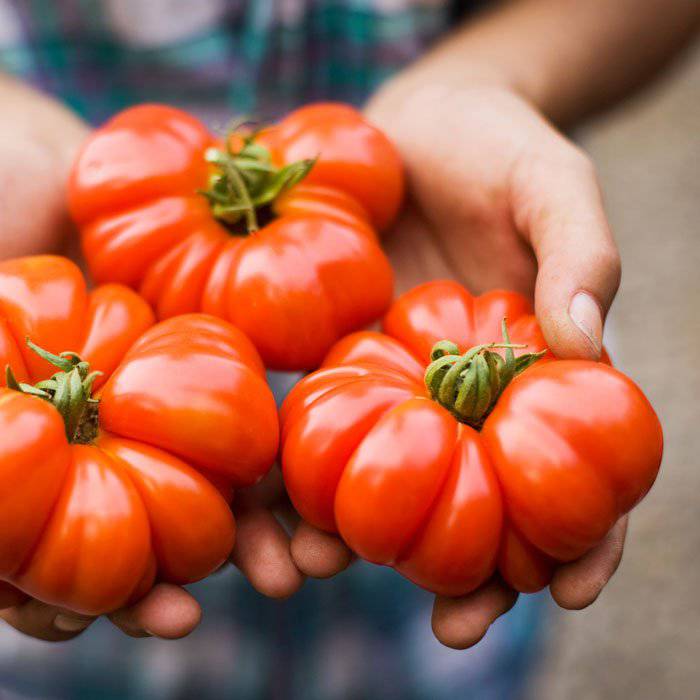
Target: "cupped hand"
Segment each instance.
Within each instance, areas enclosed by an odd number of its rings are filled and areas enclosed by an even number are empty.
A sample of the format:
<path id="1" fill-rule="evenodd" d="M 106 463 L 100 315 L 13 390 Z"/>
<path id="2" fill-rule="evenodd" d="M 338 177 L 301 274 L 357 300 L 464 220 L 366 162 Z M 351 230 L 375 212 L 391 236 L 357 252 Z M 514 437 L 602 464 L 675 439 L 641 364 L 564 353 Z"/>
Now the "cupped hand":
<path id="1" fill-rule="evenodd" d="M 457 89 L 434 85 L 406 90 L 399 82 L 379 93 L 366 108 L 369 118 L 386 131 L 399 148 L 407 168 L 409 197 L 404 215 L 387 240 L 400 292 L 428 279 L 455 278 L 476 294 L 498 287 L 517 290 L 534 298 L 536 313 L 549 346 L 558 357 L 596 359 L 601 355 L 603 321 L 617 290 L 620 277 L 620 258 L 607 222 L 595 170 L 588 156 L 560 134 L 522 98 L 506 89 L 486 87 Z M 518 595 L 497 576 L 472 594 L 459 598 L 436 597 L 433 614 L 433 631 L 441 643 L 454 648 L 466 648 L 478 642 L 495 620 L 513 607 Z M 580 609 L 592 604 L 615 571 L 622 557 L 627 521 L 623 516 L 601 544 L 577 561 L 559 566 L 550 584 L 551 596 L 563 608 Z M 310 576 L 327 577 L 346 567 L 351 557 L 340 541 L 305 524 L 298 528 L 292 542 L 292 554 L 299 569 Z"/>
<path id="2" fill-rule="evenodd" d="M 390 90 L 375 99 L 368 115 L 396 141 L 407 164 L 411 197 L 404 216 L 388 241 L 401 290 L 427 278 L 456 277 L 477 292 L 500 285 L 531 293 L 535 289 L 536 310 L 550 347 L 561 357 L 598 357 L 603 318 L 613 298 L 619 279 L 619 260 L 604 215 L 591 162 L 520 99 L 506 91 L 485 89 L 457 92 L 428 87 L 403 101 L 397 110 Z M 58 248 L 67 218 L 63 203 L 63 186 L 68 165 L 86 127 L 52 103 L 21 88 L 13 98 L 15 127 L 28 106 L 42 105 L 35 130 L 24 123 L 21 132 L 28 149 L 0 144 L 0 149 L 16 156 L 3 160 L 5 179 L 12 185 L 0 194 L 3 219 L 17 224 L 4 232 L 3 258 Z M 235 505 L 239 533 L 232 559 L 259 591 L 274 598 L 290 596 L 303 582 L 303 575 L 330 577 L 350 564 L 351 554 L 340 540 L 303 523 L 297 527 L 290 548 L 288 535 L 273 512 L 279 490 L 276 473 L 266 482 L 238 496 Z M 460 599 L 436 599 L 433 625 L 437 637 L 451 647 L 465 647 L 478 641 L 492 621 L 511 607 L 518 595 L 496 579 L 475 593 Z M 195 599 L 181 587 L 160 583 L 139 603 L 109 616 L 127 635 L 175 638 L 188 634 L 198 623 L 202 613 Z M 626 520 L 622 520 L 599 547 L 579 561 L 561 567 L 550 586 L 553 596 L 563 607 L 579 608 L 593 601 L 615 569 L 622 553 Z M 0 592 L 1 618 L 26 633 L 42 639 L 61 640 L 73 637 L 88 627 L 92 619 L 17 596 L 12 590 Z M 37 200 L 44 205 L 40 213 L 33 210 Z"/>
<path id="3" fill-rule="evenodd" d="M 4 105 L 0 121 L 0 212 L 3 228 L 0 234 L 0 259 L 77 248 L 71 242 L 69 218 L 65 203 L 65 183 L 76 152 L 89 130 L 88 126 L 58 103 L 0 74 L 0 96 Z M 231 559 L 259 592 L 274 598 L 284 598 L 295 592 L 303 584 L 303 576 L 292 561 L 287 532 L 274 513 L 282 490 L 279 472 L 274 472 L 260 484 L 237 493 L 234 504 L 238 535 Z M 113 623 L 131 637 L 156 636 L 170 639 L 185 636 L 197 626 L 202 614 L 199 604 L 184 588 L 161 582 L 135 605 L 115 612 L 109 616 Z M 30 636 L 53 641 L 70 639 L 85 630 L 95 620 L 29 598 L 7 584 L 0 582 L 0 618 Z"/>
<path id="4" fill-rule="evenodd" d="M 269 597 L 279 599 L 289 597 L 303 584 L 304 577 L 291 558 L 289 535 L 282 523 L 289 514 L 281 511 L 284 507 L 280 472 L 274 469 L 261 483 L 236 493 L 233 505 L 237 528 L 236 541 L 230 560 L 247 578 L 256 590 Z M 108 616 L 112 623 L 128 635 L 134 637 L 154 636 L 166 639 L 176 639 L 186 636 L 196 628 L 203 614 L 197 600 L 183 588 L 169 583 L 159 583 L 143 598 L 133 605 L 116 611 Z M 82 615 L 29 598 L 6 584 L 0 582 L 0 618 L 25 634 L 49 641 L 61 641 L 73 638 L 88 628 L 96 618 Z"/>

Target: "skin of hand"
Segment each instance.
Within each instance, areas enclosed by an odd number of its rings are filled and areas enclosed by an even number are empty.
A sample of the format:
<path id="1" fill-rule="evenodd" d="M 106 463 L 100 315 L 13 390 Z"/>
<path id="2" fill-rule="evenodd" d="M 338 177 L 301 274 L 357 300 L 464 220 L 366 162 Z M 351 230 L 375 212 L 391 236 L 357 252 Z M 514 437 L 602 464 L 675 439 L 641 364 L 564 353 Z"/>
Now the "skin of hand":
<path id="1" fill-rule="evenodd" d="M 447 277 L 459 280 L 476 293 L 503 286 L 534 296 L 536 312 L 549 346 L 559 357 L 599 359 L 604 318 L 617 290 L 620 277 L 620 260 L 605 214 L 594 168 L 586 155 L 549 125 L 526 101 L 507 89 L 487 87 L 460 89 L 428 85 L 407 95 L 400 111 L 389 96 L 379 96 L 368 105 L 367 115 L 390 135 L 401 151 L 408 171 L 409 202 L 403 217 L 387 240 L 400 292 L 425 279 Z M 518 595 L 497 577 L 476 591 L 462 598 L 436 597 L 433 614 L 433 632 L 442 643 L 453 648 L 466 648 L 478 642 L 497 618 L 513 607 Z M 550 585 L 551 596 L 563 608 L 580 609 L 593 603 L 621 560 L 627 521 L 626 516 L 617 524 L 602 543 L 579 560 L 560 566 Z M 309 576 L 330 576 L 351 560 L 341 543 L 305 524 L 298 527 L 292 542 L 292 553 L 299 568 Z"/>
<path id="2" fill-rule="evenodd" d="M 88 132 L 88 127 L 68 110 L 53 100 L 0 74 L 0 96 L 3 106 L 0 116 L 0 218 L 2 222 L 2 244 L 0 248 L 0 257 L 4 258 L 58 251 L 64 246 L 70 226 L 65 203 L 65 186 L 68 172 L 76 149 Z"/>

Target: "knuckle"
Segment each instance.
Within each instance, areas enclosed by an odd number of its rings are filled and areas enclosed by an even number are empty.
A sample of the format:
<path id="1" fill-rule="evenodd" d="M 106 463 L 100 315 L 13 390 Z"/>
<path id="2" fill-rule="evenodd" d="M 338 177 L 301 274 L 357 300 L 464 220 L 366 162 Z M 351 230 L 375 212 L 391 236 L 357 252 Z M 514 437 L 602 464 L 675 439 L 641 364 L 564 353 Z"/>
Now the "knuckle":
<path id="1" fill-rule="evenodd" d="M 458 628 L 453 625 L 447 624 L 443 621 L 433 619 L 432 624 L 432 630 L 435 637 L 440 643 L 449 648 L 457 650 L 464 650 L 474 646 L 482 640 L 486 634 L 489 628 L 489 624 L 483 624 L 471 627 L 462 627 Z"/>
<path id="2" fill-rule="evenodd" d="M 614 244 L 610 243 L 602 246 L 597 253 L 596 260 L 597 267 L 603 272 L 609 281 L 611 286 L 615 288 L 619 285 L 621 278 L 622 271 L 621 260 L 619 252 Z"/>
<path id="3" fill-rule="evenodd" d="M 569 582 L 569 585 L 552 585 L 551 590 L 552 596 L 556 602 L 561 608 L 569 610 L 581 610 L 591 605 L 599 596 L 607 581 L 601 576 L 585 581 L 575 581 Z"/>
<path id="4" fill-rule="evenodd" d="M 597 180 L 597 172 L 595 164 L 593 160 L 589 154 L 581 148 L 571 142 L 567 142 L 562 153 L 562 158 L 569 168 L 581 176 L 593 180 Z"/>

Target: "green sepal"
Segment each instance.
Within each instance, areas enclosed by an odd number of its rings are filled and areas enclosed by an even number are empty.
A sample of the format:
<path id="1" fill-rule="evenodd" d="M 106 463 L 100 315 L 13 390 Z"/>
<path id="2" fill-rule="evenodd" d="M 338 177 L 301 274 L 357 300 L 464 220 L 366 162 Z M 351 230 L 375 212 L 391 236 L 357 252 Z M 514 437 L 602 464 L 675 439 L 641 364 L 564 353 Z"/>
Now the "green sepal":
<path id="1" fill-rule="evenodd" d="M 434 344 L 431 353 L 431 362 L 425 371 L 425 383 L 431 397 L 452 413 L 461 421 L 479 429 L 512 379 L 527 369 L 544 355 L 547 351 L 525 354 L 515 358 L 514 348 L 526 348 L 525 344 L 511 344 L 506 322 L 504 318 L 502 324 L 503 343 L 491 343 L 474 346 L 461 355 L 456 344 L 448 340 L 442 340 Z M 504 357 L 493 350 L 504 349 Z"/>
<path id="2" fill-rule="evenodd" d="M 432 362 L 444 356 L 448 355 L 459 356 L 459 347 L 454 343 L 447 340 L 443 340 L 438 342 L 433 346 L 430 357 Z"/>
<path id="3" fill-rule="evenodd" d="M 256 142 L 257 130 L 243 137 L 243 146 L 237 152 L 232 149 L 230 137 L 250 120 L 238 121 L 231 126 L 233 130 L 226 139 L 225 150 L 212 146 L 204 152 L 204 159 L 219 170 L 210 176 L 207 188 L 197 192 L 208 199 L 214 216 L 229 226 L 236 236 L 255 233 L 259 227 L 257 214 L 258 210 L 268 206 L 285 190 L 291 188 L 305 178 L 316 162 L 316 158 L 297 161 L 278 168 L 273 165 L 270 152 L 264 145 Z M 240 231 L 238 224 L 245 220 L 245 231 Z"/>
<path id="4" fill-rule="evenodd" d="M 5 370 L 7 388 L 39 398 L 52 404 L 63 418 L 67 440 L 72 443 L 91 443 L 98 433 L 98 408 L 99 400 L 91 396 L 94 381 L 104 373 L 97 371 L 91 372 L 89 364 L 81 359 L 77 353 L 69 351 L 57 355 L 49 352 L 33 343 L 27 338 L 26 343 L 39 357 L 62 369 L 49 379 L 40 381 L 34 385 L 18 382 L 9 364 Z"/>
<path id="5" fill-rule="evenodd" d="M 516 376 L 523 372 L 545 355 L 548 350 L 544 350 L 537 353 L 526 354 L 515 359 L 515 375 Z"/>

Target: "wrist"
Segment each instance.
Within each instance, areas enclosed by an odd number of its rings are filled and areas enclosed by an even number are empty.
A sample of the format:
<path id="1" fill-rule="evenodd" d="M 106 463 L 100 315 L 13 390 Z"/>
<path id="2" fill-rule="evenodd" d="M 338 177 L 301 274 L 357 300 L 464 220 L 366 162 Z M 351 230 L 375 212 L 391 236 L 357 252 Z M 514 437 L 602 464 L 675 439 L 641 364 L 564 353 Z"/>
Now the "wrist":
<path id="1" fill-rule="evenodd" d="M 485 79 L 462 83 L 421 81 L 389 84 L 375 94 L 365 107 L 366 117 L 388 135 L 399 149 L 409 173 L 415 168 L 423 168 L 427 162 L 435 163 L 438 150 L 442 159 L 451 157 L 463 142 L 473 143 L 475 135 L 464 124 L 473 121 L 486 120 L 488 127 L 501 132 L 504 139 L 513 145 L 513 152 L 518 149 L 518 142 L 531 137 L 534 124 L 540 134 L 543 126 L 550 133 L 551 127 L 536 107 L 508 84 Z"/>
<path id="2" fill-rule="evenodd" d="M 382 84 L 365 105 L 365 112 L 370 119 L 385 127 L 399 116 L 404 116 L 404 112 L 410 112 L 409 106 L 424 105 L 424 109 L 430 109 L 431 103 L 437 101 L 441 102 L 452 94 L 477 91 L 510 92 L 517 92 L 515 87 L 504 73 L 490 66 L 473 66 L 468 74 L 456 75 L 452 72 L 441 70 L 440 66 L 426 65 L 420 62 L 396 75 Z"/>

